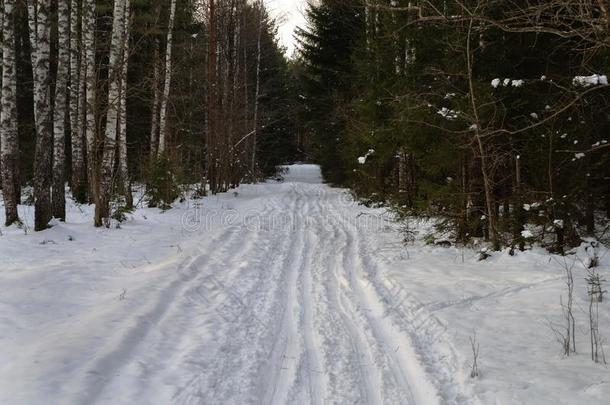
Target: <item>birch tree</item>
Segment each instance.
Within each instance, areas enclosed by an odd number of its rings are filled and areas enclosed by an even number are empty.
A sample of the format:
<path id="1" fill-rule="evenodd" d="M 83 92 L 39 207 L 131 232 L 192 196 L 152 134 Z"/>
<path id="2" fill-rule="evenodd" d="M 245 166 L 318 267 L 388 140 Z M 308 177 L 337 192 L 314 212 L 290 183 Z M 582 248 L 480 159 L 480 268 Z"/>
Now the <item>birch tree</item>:
<path id="1" fill-rule="evenodd" d="M 70 98 L 69 105 L 70 129 L 71 137 L 71 187 L 73 196 L 76 201 L 82 203 L 86 202 L 85 148 L 84 144 L 83 123 L 83 109 L 85 78 L 85 74 L 81 74 L 81 49 L 79 17 L 80 0 L 71 0 L 70 11 L 70 74 L 69 78 L 70 84 L 69 94 Z"/>
<path id="2" fill-rule="evenodd" d="M 126 106 L 127 100 L 127 83 L 128 65 L 130 50 L 130 33 L 131 23 L 130 0 L 125 0 L 125 26 L 123 38 L 122 53 L 122 59 L 120 85 L 119 114 L 118 122 L 119 156 L 118 168 L 119 170 L 119 178 L 121 182 L 121 188 L 124 195 L 127 209 L 133 208 L 133 200 L 128 169 L 127 140 L 127 110 Z"/>
<path id="3" fill-rule="evenodd" d="M 30 31 L 30 37 L 32 48 L 32 63 L 34 74 L 34 107 L 36 131 L 36 142 L 34 168 L 35 230 L 38 231 L 46 229 L 52 216 L 51 203 L 52 157 L 52 123 L 50 91 L 50 23 L 49 18 L 50 0 L 28 0 L 28 19 Z"/>
<path id="4" fill-rule="evenodd" d="M 171 0 L 169 22 L 167 36 L 165 58 L 165 74 L 163 92 L 161 100 L 161 106 L 159 118 L 160 119 L 159 128 L 159 134 L 158 157 L 160 157 L 164 154 L 167 140 L 167 106 L 170 92 L 172 69 L 172 56 L 173 34 L 176 6 L 176 0 Z"/>
<path id="5" fill-rule="evenodd" d="M 80 78 L 83 85 L 79 97 L 84 97 L 84 112 L 83 116 L 87 158 L 87 174 L 90 199 L 96 201 L 98 197 L 97 186 L 97 177 L 96 173 L 97 167 L 96 134 L 96 86 L 95 41 L 96 15 L 95 0 L 84 0 L 82 11 L 82 44 Z"/>
<path id="6" fill-rule="evenodd" d="M 159 118 L 160 102 L 161 98 L 160 91 L 161 70 L 160 65 L 160 43 L 159 38 L 155 35 L 154 41 L 153 60 L 153 81 L 152 85 L 153 89 L 153 99 L 151 115 L 150 151 L 150 160 L 151 162 L 155 160 L 157 155 L 159 130 Z M 158 3 L 154 10 L 155 18 L 153 26 L 156 27 L 160 19 L 161 7 L 161 3 Z"/>
<path id="7" fill-rule="evenodd" d="M 153 96 L 153 100 L 151 118 L 150 150 L 150 157 L 153 162 L 157 155 L 158 145 L 159 119 L 160 99 L 161 99 L 159 87 L 160 75 L 160 69 L 159 62 L 160 54 L 159 50 L 160 46 L 158 38 L 155 42 L 153 54 Z"/>
<path id="8" fill-rule="evenodd" d="M 15 0 L 4 0 L 4 10 L 2 26 L 3 37 L 2 48 L 2 87 L 0 121 L 0 169 L 6 219 L 5 223 L 7 227 L 19 221 L 17 207 L 20 200 L 18 138 L 17 107 L 17 67 L 15 47 Z"/>
<path id="9" fill-rule="evenodd" d="M 112 192 L 113 174 L 117 135 L 117 127 L 119 111 L 119 102 L 122 67 L 122 50 L 125 25 L 125 5 L 126 0 L 115 0 L 113 12 L 113 23 L 108 66 L 108 104 L 106 116 L 106 124 L 103 148 L 102 161 L 100 162 L 99 195 L 96 203 L 95 218 L 94 222 L 96 226 L 102 226 L 105 222 L 107 226 L 110 215 L 110 200 Z"/>
<path id="10" fill-rule="evenodd" d="M 65 142 L 66 112 L 68 92 L 68 77 L 70 69 L 70 17 L 69 0 L 58 0 L 58 53 L 57 76 L 55 92 L 53 154 L 53 177 L 52 200 L 52 212 L 54 217 L 64 221 L 66 216 L 65 207 Z"/>

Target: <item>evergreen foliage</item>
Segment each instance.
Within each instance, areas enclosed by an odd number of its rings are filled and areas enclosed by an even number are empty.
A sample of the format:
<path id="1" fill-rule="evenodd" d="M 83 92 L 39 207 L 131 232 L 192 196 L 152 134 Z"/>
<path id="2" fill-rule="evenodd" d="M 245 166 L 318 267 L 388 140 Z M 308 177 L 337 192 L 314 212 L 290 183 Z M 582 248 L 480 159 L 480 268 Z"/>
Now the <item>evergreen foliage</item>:
<path id="1" fill-rule="evenodd" d="M 595 1 L 586 1 L 578 7 L 563 2 L 439 1 L 375 0 L 364 3 L 357 1 L 322 0 L 308 9 L 309 29 L 300 31 L 300 76 L 305 109 L 299 117 L 310 138 L 310 151 L 321 164 L 328 180 L 348 185 L 366 200 L 393 201 L 403 211 L 437 216 L 444 228 L 464 243 L 474 237 L 487 237 L 494 247 L 509 246 L 524 247 L 526 240 L 538 239 L 552 249 L 563 250 L 565 244 L 578 244 L 581 236 L 601 236 L 610 211 L 609 89 L 605 76 L 593 84 L 578 82 L 579 76 L 607 75 L 610 40 L 595 27 L 608 23 L 608 17 Z M 530 227 L 536 235 L 529 237 Z"/>

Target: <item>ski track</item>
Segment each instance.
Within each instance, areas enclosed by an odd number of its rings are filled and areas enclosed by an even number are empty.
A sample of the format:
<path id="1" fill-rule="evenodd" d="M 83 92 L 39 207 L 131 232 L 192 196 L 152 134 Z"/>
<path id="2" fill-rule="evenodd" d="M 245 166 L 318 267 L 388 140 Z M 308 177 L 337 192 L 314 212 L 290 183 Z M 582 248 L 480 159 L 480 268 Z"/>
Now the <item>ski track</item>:
<path id="1" fill-rule="evenodd" d="M 432 313 L 439 307 L 426 308 L 387 277 L 384 260 L 374 256 L 380 248 L 374 234 L 354 223 L 358 210 L 349 209 L 352 202 L 344 190 L 330 188 L 301 173 L 283 184 L 265 186 L 267 193 L 272 186 L 276 193 L 259 197 L 264 201 L 261 218 L 284 213 L 292 217 L 288 224 L 252 229 L 242 226 L 225 227 L 195 236 L 201 240 L 197 247 L 183 254 L 181 261 L 166 265 L 170 271 L 166 284 L 146 297 L 137 310 L 125 316 L 106 340 L 96 357 L 83 367 L 82 377 L 64 388 L 69 403 L 138 403 L 138 398 L 150 397 L 150 392 L 158 393 L 161 403 L 184 404 L 450 404 L 477 403 L 463 378 L 460 360 L 453 349 L 444 327 Z M 112 397 L 120 388 L 129 395 L 120 398 Z"/>

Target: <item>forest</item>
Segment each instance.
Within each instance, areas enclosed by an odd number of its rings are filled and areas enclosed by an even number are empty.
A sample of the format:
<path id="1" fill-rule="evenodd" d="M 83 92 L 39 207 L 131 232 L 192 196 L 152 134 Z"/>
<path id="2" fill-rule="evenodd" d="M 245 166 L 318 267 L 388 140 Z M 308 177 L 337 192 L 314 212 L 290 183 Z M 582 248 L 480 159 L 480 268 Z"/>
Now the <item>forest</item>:
<path id="1" fill-rule="evenodd" d="M 180 194 L 180 185 L 197 183 L 200 195 L 225 191 L 245 181 L 256 181 L 274 173 L 276 166 L 297 153 L 292 137 L 285 135 L 294 132 L 292 95 L 293 89 L 288 63 L 275 38 L 276 26 L 262 3 L 242 0 L 210 1 L 174 0 L 170 1 L 130 0 L 103 1 L 89 0 L 4 1 L 2 27 L 2 185 L 7 226 L 20 222 L 17 207 L 21 202 L 35 205 L 35 231 L 46 230 L 51 219 L 65 220 L 66 193 L 78 203 L 95 203 L 95 226 L 108 226 L 111 218 L 118 218 L 133 209 L 132 183 L 145 184 L 148 206 L 168 207 Z"/>
<path id="2" fill-rule="evenodd" d="M 0 404 L 248 404 L 421 404 L 575 404 L 608 405 L 610 396 L 607 353 L 610 331 L 610 5 L 608 0 L 0 0 L 1 50 L 0 153 Z"/>
<path id="3" fill-rule="evenodd" d="M 304 103 L 298 118 L 328 181 L 348 185 L 369 204 L 392 203 L 401 214 L 440 218 L 439 230 L 466 244 L 474 238 L 486 238 L 494 249 L 506 247 L 523 249 L 525 244 L 540 242 L 554 252 L 563 252 L 564 247 L 578 245 L 583 237 L 607 238 L 610 213 L 610 118 L 608 77 L 610 62 L 610 6 L 604 0 L 416 0 L 326 0 L 308 9 L 309 28 L 300 30 L 300 62 L 296 67 Z"/>
<path id="4" fill-rule="evenodd" d="M 3 8 L 2 139 L 2 183 L 7 225 L 20 222 L 16 208 L 22 201 L 35 206 L 35 230 L 45 229 L 53 217 L 64 220 L 66 192 L 78 203 L 95 203 L 94 225 L 101 226 L 133 209 L 132 184 L 144 185 L 148 206 L 170 207 L 184 184 L 195 185 L 199 195 L 213 194 L 275 175 L 278 165 L 299 160 L 320 163 L 327 182 L 351 188 L 364 204 L 389 204 L 402 216 L 436 217 L 438 230 L 460 244 L 483 238 L 494 248 L 520 248 L 537 241 L 556 253 L 586 237 L 607 238 L 610 212 L 610 118 L 607 71 L 610 63 L 610 15 L 603 0 L 444 1 L 370 0 L 325 0 L 307 3 L 307 24 L 296 31 L 297 52 L 289 59 L 276 39 L 277 24 L 260 1 L 232 0 L 113 1 L 75 0 L 6 1 Z"/>

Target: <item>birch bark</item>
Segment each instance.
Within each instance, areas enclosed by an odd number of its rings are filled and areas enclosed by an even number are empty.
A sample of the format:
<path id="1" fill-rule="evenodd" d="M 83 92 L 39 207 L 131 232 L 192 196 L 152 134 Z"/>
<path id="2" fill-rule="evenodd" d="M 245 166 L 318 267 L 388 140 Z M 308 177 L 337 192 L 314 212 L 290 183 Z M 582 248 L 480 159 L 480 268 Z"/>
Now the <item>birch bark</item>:
<path id="1" fill-rule="evenodd" d="M 66 111 L 68 96 L 68 78 L 70 67 L 70 19 L 69 0 L 58 0 L 58 56 L 57 75 L 55 92 L 53 144 L 53 176 L 52 199 L 52 213 L 55 218 L 65 221 L 65 146 Z"/>
<path id="2" fill-rule="evenodd" d="M 4 0 L 4 11 L 2 25 L 3 38 L 2 45 L 2 82 L 0 122 L 0 170 L 6 218 L 5 223 L 7 227 L 19 221 L 17 208 L 19 201 L 19 165 L 18 142 L 17 103 L 17 67 L 15 45 L 15 0 Z"/>
<path id="3" fill-rule="evenodd" d="M 30 32 L 30 39 L 32 43 L 32 62 L 34 73 L 34 104 L 36 135 L 36 141 L 34 165 L 34 177 L 35 221 L 34 230 L 38 231 L 46 229 L 52 216 L 51 203 L 52 161 L 52 121 L 50 91 L 50 23 L 49 18 L 50 0 L 28 0 L 28 16 Z"/>
<path id="4" fill-rule="evenodd" d="M 160 93 L 159 87 L 160 77 L 160 71 L 159 62 L 160 54 L 159 49 L 160 45 L 157 38 L 155 41 L 155 48 L 153 54 L 154 65 L 153 78 L 154 93 L 153 100 L 151 119 L 150 151 L 150 157 L 152 162 L 156 158 L 158 149 L 159 123 Z"/>
<path id="5" fill-rule="evenodd" d="M 81 44 L 79 20 L 79 16 L 80 0 L 71 0 L 70 9 L 70 72 L 69 79 L 70 83 L 69 94 L 69 111 L 71 142 L 71 154 L 72 158 L 71 173 L 71 186 L 73 197 L 78 203 L 85 203 L 87 198 L 86 191 L 85 154 L 83 127 L 83 121 L 84 82 L 85 76 L 81 62 Z"/>
<path id="6" fill-rule="evenodd" d="M 96 226 L 108 225 L 110 216 L 110 202 L 114 177 L 114 163 L 116 147 L 120 89 L 122 66 L 122 51 L 125 21 L 125 0 L 115 0 L 113 12 L 113 25 L 111 38 L 109 59 L 108 66 L 108 101 L 106 117 L 106 123 L 102 157 L 100 164 L 99 189 L 98 201 L 96 201 L 95 222 Z"/>
<path id="7" fill-rule="evenodd" d="M 127 137 L 127 110 L 126 106 L 127 98 L 127 83 L 128 65 L 130 50 L 130 33 L 131 23 L 130 0 L 125 0 L 125 25 L 122 50 L 122 58 L 120 86 L 119 117 L 118 129 L 119 149 L 119 178 L 122 184 L 122 191 L 124 195 L 127 209 L 133 208 L 133 199 L 131 191 L 131 185 L 128 170 Z"/>
<path id="8" fill-rule="evenodd" d="M 165 59 L 165 74 L 163 92 L 161 100 L 159 131 L 158 157 L 162 156 L 165 152 L 167 139 L 167 106 L 170 92 L 172 69 L 172 56 L 173 34 L 174 22 L 175 18 L 176 0 L 171 0 L 169 22 L 167 36 Z"/>
<path id="9" fill-rule="evenodd" d="M 83 113 L 78 125 L 82 122 L 84 126 L 83 131 L 86 143 L 87 165 L 87 172 L 90 200 L 96 202 L 98 197 L 97 174 L 96 113 L 96 87 L 97 83 L 96 78 L 95 51 L 96 7 L 96 0 L 84 0 L 82 11 L 82 26 L 81 79 L 80 97 L 84 98 L 84 102 L 80 104 Z"/>

